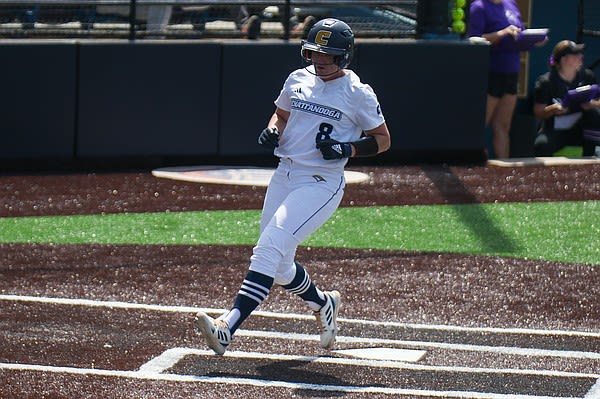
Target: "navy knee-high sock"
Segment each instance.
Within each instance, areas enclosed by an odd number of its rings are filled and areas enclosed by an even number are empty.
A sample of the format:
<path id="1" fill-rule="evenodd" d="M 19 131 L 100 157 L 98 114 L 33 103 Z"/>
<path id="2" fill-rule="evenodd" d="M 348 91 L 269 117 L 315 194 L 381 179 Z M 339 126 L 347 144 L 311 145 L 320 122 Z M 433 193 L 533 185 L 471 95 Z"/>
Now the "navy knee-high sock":
<path id="1" fill-rule="evenodd" d="M 306 301 L 310 308 L 315 311 L 320 309 L 326 303 L 324 294 L 316 287 L 303 267 L 297 262 L 295 262 L 296 268 L 296 273 L 291 283 L 282 287 L 289 292 L 297 295 L 305 301 Z"/>
<path id="2" fill-rule="evenodd" d="M 232 334 L 238 329 L 241 324 L 264 300 L 268 294 L 274 282 L 273 278 L 257 272 L 249 271 L 240 288 L 236 297 L 233 307 L 230 311 L 224 318 L 227 323 Z"/>

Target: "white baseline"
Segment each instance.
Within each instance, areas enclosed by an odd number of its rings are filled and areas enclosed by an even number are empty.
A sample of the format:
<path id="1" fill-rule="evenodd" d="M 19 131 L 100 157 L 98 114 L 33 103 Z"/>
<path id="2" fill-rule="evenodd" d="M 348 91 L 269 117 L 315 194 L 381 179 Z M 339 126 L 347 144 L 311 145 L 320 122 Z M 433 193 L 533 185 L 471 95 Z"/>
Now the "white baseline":
<path id="1" fill-rule="evenodd" d="M 417 348 L 429 348 L 496 353 L 513 355 L 534 356 L 544 356 L 579 359 L 600 360 L 600 353 L 587 351 L 571 351 L 513 347 L 464 344 L 455 344 L 440 342 L 381 339 L 370 337 L 365 338 L 338 336 L 338 342 L 389 345 Z M 201 310 L 208 313 L 223 313 L 225 309 L 204 308 L 177 306 L 143 304 L 114 301 L 101 301 L 82 299 L 39 297 L 1 294 L 0 301 L 33 302 L 48 304 L 95 307 L 166 312 L 189 313 L 194 314 Z M 600 333 L 585 332 L 523 329 L 518 330 L 495 328 L 492 330 L 497 333 L 529 334 L 553 336 L 557 335 L 566 336 L 575 336 L 589 338 L 600 338 Z M 319 338 L 313 335 L 284 332 L 273 332 L 242 330 L 237 331 L 237 336 L 242 336 L 309 341 L 317 340 Z M 390 326 L 416 328 L 422 325 L 415 325 L 392 322 L 383 322 L 338 318 L 340 322 L 346 323 L 367 324 L 382 326 Z M 292 314 L 257 311 L 252 315 L 284 319 L 314 319 L 310 316 L 302 314 Z M 440 325 L 436 326 L 428 325 L 427 329 L 442 331 L 451 331 L 490 332 L 490 328 L 471 328 Z"/>

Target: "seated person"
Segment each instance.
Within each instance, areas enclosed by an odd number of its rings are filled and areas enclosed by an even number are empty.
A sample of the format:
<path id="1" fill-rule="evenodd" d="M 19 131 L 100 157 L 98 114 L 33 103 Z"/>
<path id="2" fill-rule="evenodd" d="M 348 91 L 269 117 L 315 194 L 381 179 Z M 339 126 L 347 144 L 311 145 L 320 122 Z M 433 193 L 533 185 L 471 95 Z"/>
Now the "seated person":
<path id="1" fill-rule="evenodd" d="M 596 138 L 600 132 L 600 99 L 596 98 L 579 104 L 565 106 L 562 102 L 569 90 L 588 85 L 592 85 L 597 83 L 594 72 L 583 67 L 583 44 L 577 44 L 571 41 L 563 40 L 556 44 L 549 62 L 550 71 L 538 77 L 535 84 L 534 99 L 534 116 L 543 122 L 535 140 L 535 156 L 550 156 L 567 145 L 583 146 L 583 156 L 594 156 L 595 147 L 600 144 Z"/>
<path id="2" fill-rule="evenodd" d="M 241 31 L 246 33 L 249 39 L 258 39 L 261 31 L 261 19 L 258 14 L 263 11 L 261 7 L 249 7 L 245 5 L 236 6 L 234 5 L 222 5 L 200 6 L 193 5 L 191 6 L 184 6 L 180 7 L 183 12 L 190 13 L 194 29 L 198 31 L 205 31 L 207 22 L 222 20 L 229 20 L 234 22 L 237 30 Z"/>

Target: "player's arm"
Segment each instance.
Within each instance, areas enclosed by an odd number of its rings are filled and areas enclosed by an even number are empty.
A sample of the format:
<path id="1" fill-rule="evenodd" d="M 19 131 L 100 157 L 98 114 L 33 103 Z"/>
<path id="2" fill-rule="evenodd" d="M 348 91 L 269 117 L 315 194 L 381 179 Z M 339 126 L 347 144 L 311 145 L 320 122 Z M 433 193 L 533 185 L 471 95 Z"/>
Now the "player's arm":
<path id="1" fill-rule="evenodd" d="M 498 43 L 501 39 L 507 35 L 510 35 L 516 38 L 521 30 L 518 26 L 510 25 L 501 30 L 492 32 L 484 32 L 486 23 L 485 22 L 486 18 L 482 6 L 475 4 L 471 6 L 469 18 L 468 33 L 468 37 L 481 37 L 493 44 Z"/>
<path id="2" fill-rule="evenodd" d="M 384 122 L 379 126 L 374 129 L 368 130 L 364 132 L 366 137 L 358 140 L 352 143 L 353 148 L 353 152 L 352 156 L 364 156 L 375 155 L 382 152 L 386 151 L 390 148 L 391 142 L 390 134 L 386 123 Z M 364 139 L 370 140 L 374 139 L 377 145 L 377 152 L 374 154 L 369 154 L 361 155 L 360 146 L 362 141 L 366 140 Z M 370 136 L 373 139 L 369 139 Z"/>
<path id="3" fill-rule="evenodd" d="M 267 127 L 270 128 L 276 127 L 280 135 L 284 130 L 287 124 L 288 119 L 290 114 L 290 112 L 284 110 L 278 107 L 277 107 L 268 124 Z"/>
<path id="4" fill-rule="evenodd" d="M 518 26 L 513 25 L 509 25 L 503 29 L 495 32 L 485 33 L 481 36 L 484 38 L 490 42 L 490 43 L 495 44 L 499 42 L 503 38 L 509 35 L 516 39 L 518 35 L 521 30 Z"/>
<path id="5" fill-rule="evenodd" d="M 279 146 L 279 141 L 281 134 L 284 130 L 287 124 L 290 112 L 284 110 L 278 107 L 277 107 L 275 111 L 271 117 L 268 123 L 266 128 L 261 132 L 258 138 L 258 143 L 262 146 L 271 150 Z"/>
<path id="6" fill-rule="evenodd" d="M 342 142 L 329 138 L 317 142 L 317 147 L 321 152 L 325 160 L 332 160 L 353 157 L 367 157 L 374 156 L 389 149 L 391 141 L 389 132 L 385 122 L 375 128 L 365 131 L 364 137 L 352 142 Z"/>
<path id="7" fill-rule="evenodd" d="M 534 114 L 536 118 L 541 119 L 548 119 L 554 116 L 564 114 L 567 110 L 558 102 L 554 101 L 552 104 L 548 105 L 541 103 L 535 103 L 533 109 Z"/>

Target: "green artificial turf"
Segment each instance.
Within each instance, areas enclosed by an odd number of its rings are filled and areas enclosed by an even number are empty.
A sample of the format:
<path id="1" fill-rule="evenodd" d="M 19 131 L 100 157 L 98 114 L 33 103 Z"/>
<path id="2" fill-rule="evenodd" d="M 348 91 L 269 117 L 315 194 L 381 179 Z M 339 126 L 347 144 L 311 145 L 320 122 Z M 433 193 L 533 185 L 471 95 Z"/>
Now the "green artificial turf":
<path id="1" fill-rule="evenodd" d="M 575 158 L 583 156 L 582 155 L 582 147 L 580 146 L 566 146 L 552 155 L 554 156 L 559 156 Z"/>
<path id="2" fill-rule="evenodd" d="M 361 248 L 495 255 L 534 259 L 554 260 L 573 263 L 600 264 L 600 201 L 547 202 L 422 206 L 369 207 L 340 208 L 329 221 L 303 244 L 307 246 Z M 205 211 L 201 212 L 178 212 L 0 218 L 0 243 L 111 244 L 231 244 L 253 245 L 257 241 L 260 211 Z"/>

